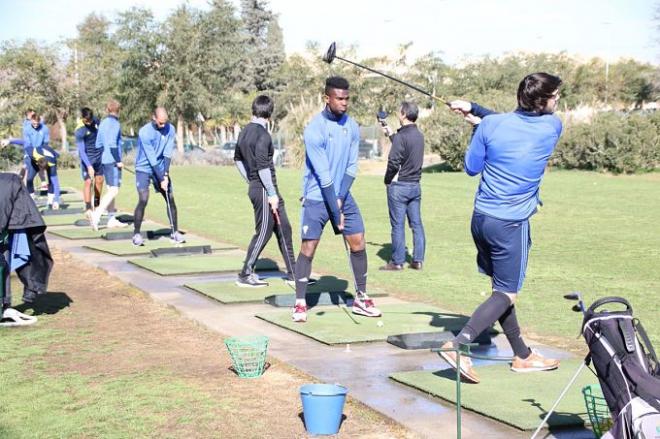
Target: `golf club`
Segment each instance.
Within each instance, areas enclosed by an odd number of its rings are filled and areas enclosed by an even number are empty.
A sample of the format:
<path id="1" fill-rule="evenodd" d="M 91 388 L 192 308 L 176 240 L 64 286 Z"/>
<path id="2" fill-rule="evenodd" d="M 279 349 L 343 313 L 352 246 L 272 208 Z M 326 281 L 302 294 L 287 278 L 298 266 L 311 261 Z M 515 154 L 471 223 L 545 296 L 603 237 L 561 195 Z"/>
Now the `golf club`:
<path id="1" fill-rule="evenodd" d="M 590 355 L 588 355 L 580 365 L 571 379 L 562 391 L 557 399 L 531 437 L 531 439 L 535 439 L 543 427 L 554 412 L 554 411 L 578 377 L 584 368 L 590 362 Z M 572 310 L 577 312 L 580 311 L 585 315 L 585 309 L 581 294 L 580 292 L 571 292 L 571 293 L 564 295 L 564 299 L 572 301 L 578 301 L 578 304 L 573 306 Z"/>
<path id="2" fill-rule="evenodd" d="M 165 191 L 165 195 L 168 212 L 168 216 L 171 232 L 171 239 L 174 240 L 175 233 L 171 208 L 170 201 L 170 189 L 168 185 L 168 189 Z"/>
<path id="3" fill-rule="evenodd" d="M 585 307 L 580 292 L 573 292 L 568 294 L 564 295 L 564 299 L 574 301 L 578 301 L 577 305 L 573 306 L 572 310 L 576 312 L 580 312 L 585 313 Z"/>
<path id="4" fill-rule="evenodd" d="M 289 256 L 288 247 L 286 243 L 286 240 L 281 230 L 281 223 L 280 219 L 279 212 L 276 208 L 272 210 L 274 217 L 275 221 L 279 231 L 280 231 L 281 242 L 287 259 L 289 259 Z M 293 268 L 294 266 L 293 261 L 289 261 L 289 267 Z M 295 272 L 294 275 L 295 277 Z"/>
<path id="5" fill-rule="evenodd" d="M 331 64 L 334 59 L 338 59 L 360 68 L 364 69 L 382 76 L 412 89 L 444 104 L 449 106 L 449 103 L 444 99 L 426 91 L 417 86 L 411 84 L 401 80 L 382 72 L 336 55 L 336 43 L 332 42 L 326 53 L 322 58 L 326 63 Z"/>

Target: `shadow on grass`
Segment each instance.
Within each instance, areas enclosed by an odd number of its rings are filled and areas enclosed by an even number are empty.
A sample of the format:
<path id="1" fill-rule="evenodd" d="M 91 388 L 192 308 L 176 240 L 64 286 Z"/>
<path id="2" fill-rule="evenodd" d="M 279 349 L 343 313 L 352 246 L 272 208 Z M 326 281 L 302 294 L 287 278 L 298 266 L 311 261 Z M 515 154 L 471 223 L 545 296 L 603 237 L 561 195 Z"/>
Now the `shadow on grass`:
<path id="1" fill-rule="evenodd" d="M 392 247 L 391 243 L 383 243 L 367 242 L 366 244 L 373 246 L 381 247 L 377 252 L 377 256 L 381 259 L 386 263 L 390 261 L 392 256 Z M 406 247 L 405 259 L 406 258 L 405 262 L 409 263 L 413 261 L 408 251 L 408 247 Z"/>
<path id="2" fill-rule="evenodd" d="M 562 427 L 571 426 L 584 426 L 584 420 L 579 414 L 564 412 L 558 412 L 554 411 L 550 416 L 547 423 L 551 431 L 554 429 L 559 431 Z M 533 407 L 538 408 L 540 412 L 539 417 L 540 420 L 544 419 L 548 412 L 543 408 L 541 403 L 537 402 L 533 397 L 529 399 L 523 399 L 522 402 L 527 402 Z M 586 412 L 582 414 L 586 416 Z"/>
<path id="3" fill-rule="evenodd" d="M 304 412 L 300 411 L 298 416 L 303 424 L 304 427 L 307 428 L 305 424 L 304 416 Z M 341 427 L 346 419 L 347 419 L 347 416 L 344 414 L 342 414 L 339 427 L 339 430 L 341 430 Z"/>
<path id="4" fill-rule="evenodd" d="M 31 310 L 33 311 L 32 315 L 36 316 L 43 315 L 51 315 L 56 314 L 60 311 L 70 306 L 73 301 L 66 293 L 60 292 L 49 292 L 46 294 L 38 296 L 33 303 L 23 303 L 15 307 L 16 310 L 23 313 L 27 310 Z"/>

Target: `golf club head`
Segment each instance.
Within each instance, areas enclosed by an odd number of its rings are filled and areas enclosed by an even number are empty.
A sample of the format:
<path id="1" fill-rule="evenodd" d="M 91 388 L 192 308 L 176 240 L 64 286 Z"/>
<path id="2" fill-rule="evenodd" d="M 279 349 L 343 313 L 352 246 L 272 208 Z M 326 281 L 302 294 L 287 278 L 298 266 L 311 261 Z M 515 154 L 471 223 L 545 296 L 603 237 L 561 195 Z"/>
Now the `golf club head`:
<path id="1" fill-rule="evenodd" d="M 571 292 L 571 293 L 564 295 L 564 299 L 571 300 L 581 300 L 581 298 L 580 293 L 576 292 Z"/>
<path id="2" fill-rule="evenodd" d="M 380 110 L 377 114 L 377 118 L 379 121 L 387 118 L 389 114 L 385 111 L 384 110 Z"/>
<path id="3" fill-rule="evenodd" d="M 336 51 L 336 43 L 332 42 L 327 51 L 327 52 L 323 55 L 322 60 L 329 64 L 335 59 Z"/>
<path id="4" fill-rule="evenodd" d="M 577 312 L 583 312 L 583 311 L 579 304 L 578 306 L 577 304 L 572 306 L 572 311 Z"/>

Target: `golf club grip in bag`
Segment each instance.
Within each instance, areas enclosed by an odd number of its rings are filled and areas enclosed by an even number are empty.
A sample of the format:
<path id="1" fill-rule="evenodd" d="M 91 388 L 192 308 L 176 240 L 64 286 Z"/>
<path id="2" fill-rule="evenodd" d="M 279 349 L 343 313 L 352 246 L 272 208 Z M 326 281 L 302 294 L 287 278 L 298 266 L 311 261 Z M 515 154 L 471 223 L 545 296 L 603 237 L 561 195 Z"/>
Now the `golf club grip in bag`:
<path id="1" fill-rule="evenodd" d="M 606 297 L 595 302 L 586 310 L 583 325 L 583 335 L 588 346 L 590 358 L 599 380 L 605 398 L 612 414 L 614 423 L 606 438 L 658 438 L 660 430 L 660 379 L 657 375 L 657 361 L 652 347 L 641 324 L 633 316 L 632 306 L 626 299 L 619 297 Z M 606 304 L 623 304 L 627 309 L 618 311 L 599 310 Z"/>

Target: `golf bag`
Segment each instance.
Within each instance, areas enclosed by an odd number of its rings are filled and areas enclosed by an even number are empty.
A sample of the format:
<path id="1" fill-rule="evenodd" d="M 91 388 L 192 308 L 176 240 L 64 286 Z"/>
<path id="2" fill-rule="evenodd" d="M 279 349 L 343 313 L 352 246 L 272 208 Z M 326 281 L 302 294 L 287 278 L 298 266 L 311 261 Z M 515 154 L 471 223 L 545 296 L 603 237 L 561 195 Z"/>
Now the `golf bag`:
<path id="1" fill-rule="evenodd" d="M 633 317 L 633 310 L 628 301 L 619 297 L 606 297 L 594 302 L 585 313 L 582 332 L 589 348 L 589 354 L 614 421 L 613 426 L 603 438 L 628 439 L 660 439 L 660 366 L 655 352 L 641 323 Z M 622 311 L 597 310 L 607 304 L 623 304 L 627 308 Z"/>

